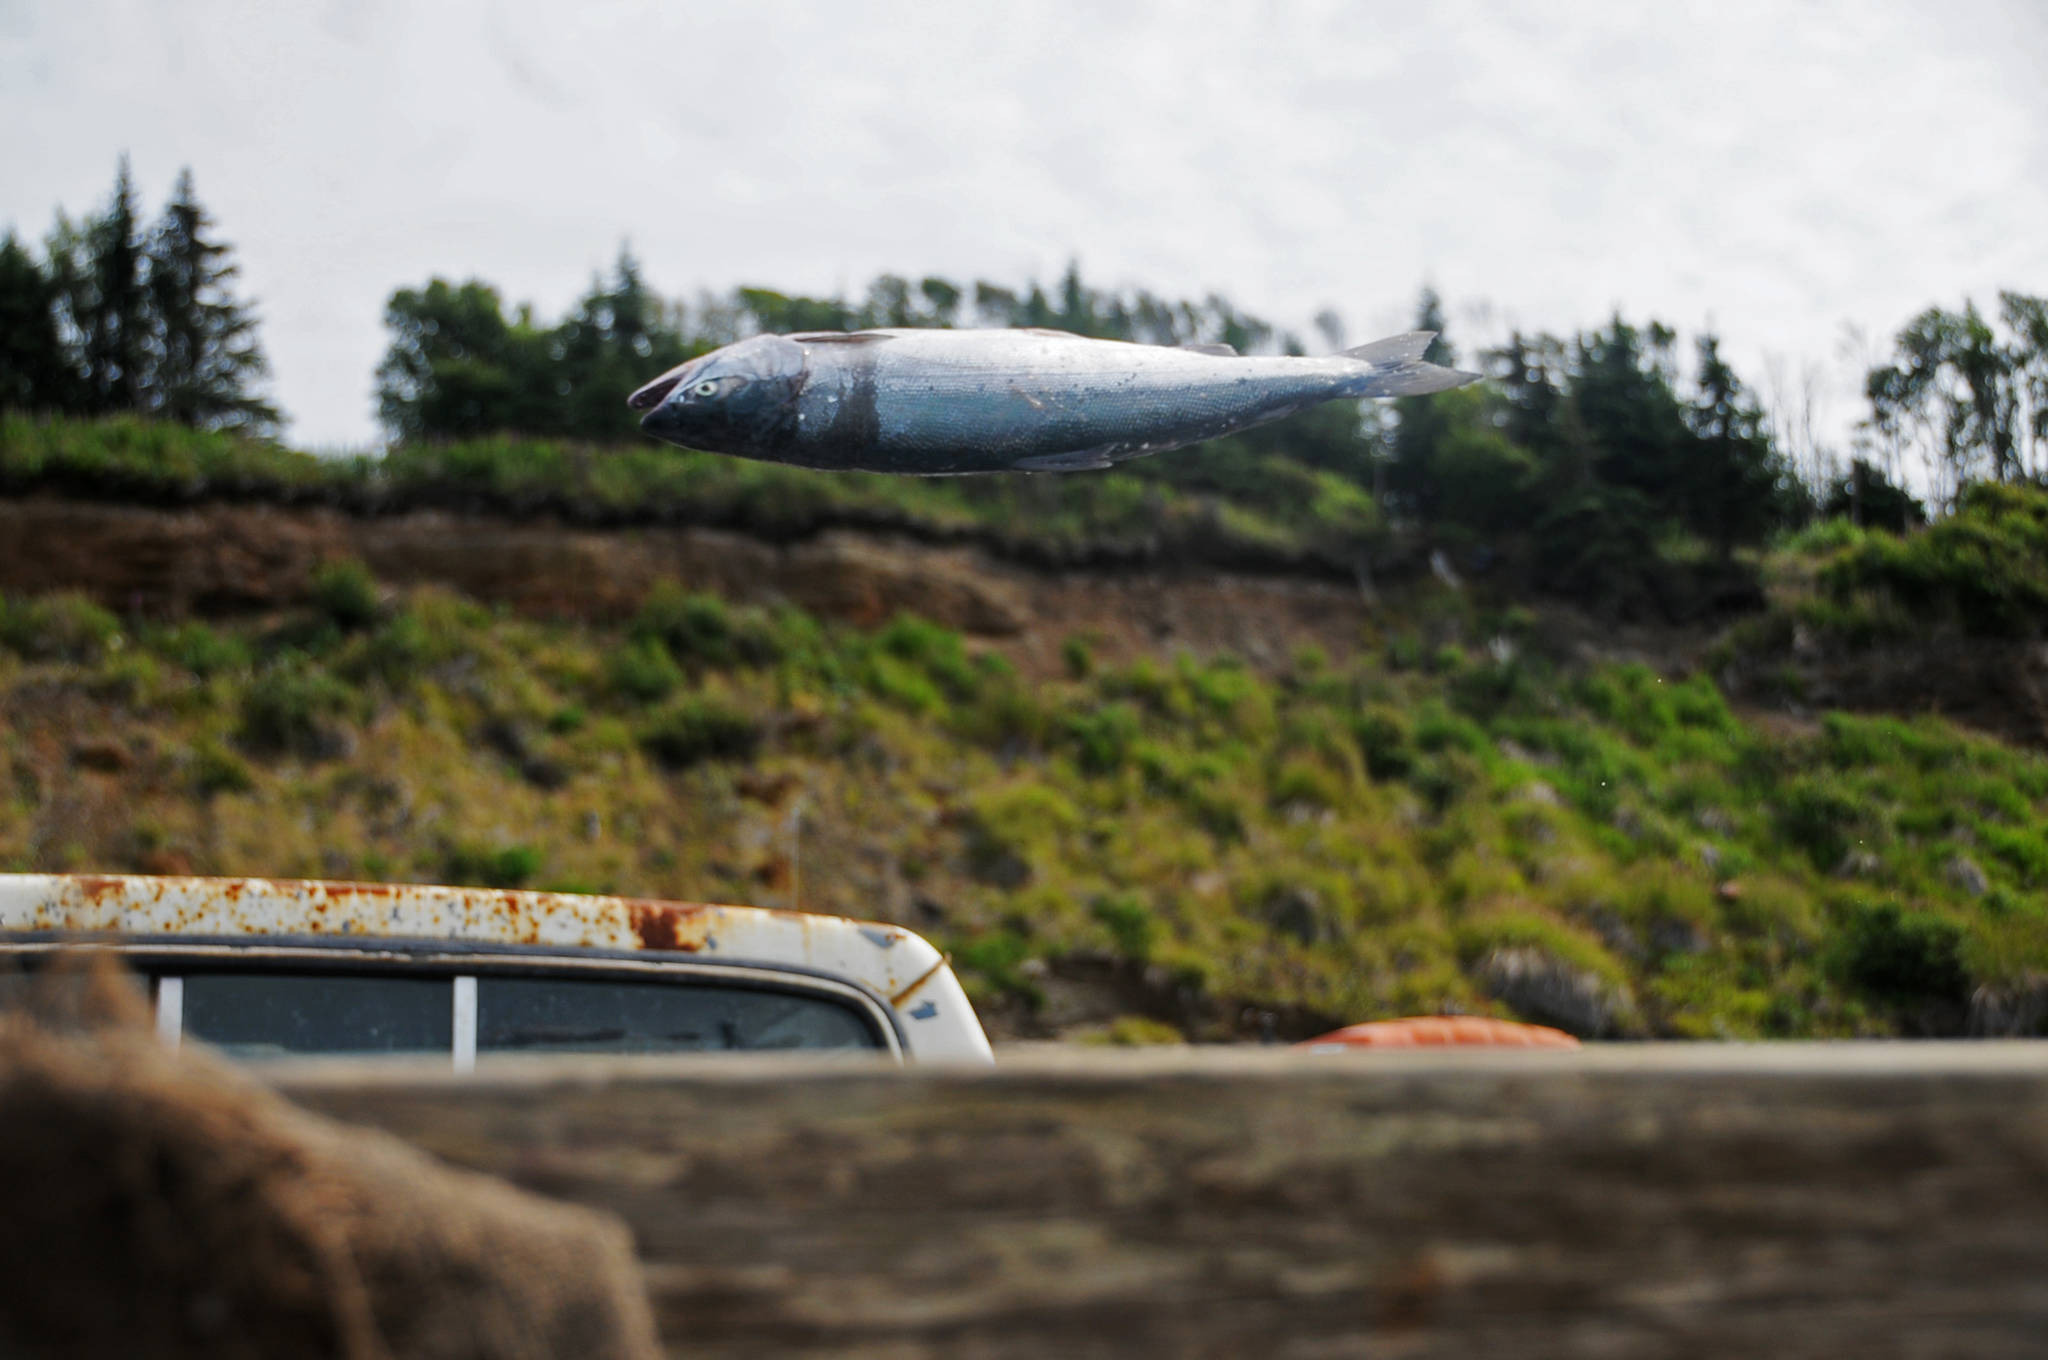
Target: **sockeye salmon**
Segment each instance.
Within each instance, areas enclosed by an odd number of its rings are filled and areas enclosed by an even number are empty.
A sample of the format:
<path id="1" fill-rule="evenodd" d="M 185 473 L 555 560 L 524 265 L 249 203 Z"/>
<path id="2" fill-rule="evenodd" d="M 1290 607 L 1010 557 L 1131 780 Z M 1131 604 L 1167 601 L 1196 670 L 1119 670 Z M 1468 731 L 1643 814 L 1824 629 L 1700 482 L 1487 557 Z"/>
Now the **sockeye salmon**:
<path id="1" fill-rule="evenodd" d="M 1232 433 L 1328 400 L 1423 395 L 1461 385 L 1478 377 L 1422 361 L 1432 333 L 1415 331 L 1325 357 L 1241 356 L 1221 344 L 1177 348 L 1092 339 L 1050 330 L 881 329 L 753 337 L 696 358 L 665 373 L 628 398 L 646 432 L 666 442 L 702 450 L 816 468 L 924 475 L 1087 470 Z"/>

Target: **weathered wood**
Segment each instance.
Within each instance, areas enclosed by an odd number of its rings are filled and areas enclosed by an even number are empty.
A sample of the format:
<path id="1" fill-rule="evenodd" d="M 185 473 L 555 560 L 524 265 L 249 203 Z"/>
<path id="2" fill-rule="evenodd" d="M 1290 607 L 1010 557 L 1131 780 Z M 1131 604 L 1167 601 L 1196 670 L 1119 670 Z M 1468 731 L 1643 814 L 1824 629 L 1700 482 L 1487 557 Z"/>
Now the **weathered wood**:
<path id="1" fill-rule="evenodd" d="M 475 1079 L 362 1067 L 279 1070 L 288 1094 L 320 1112 L 389 1129 L 453 1162 L 622 1215 L 632 1224 L 667 1344 L 683 1354 L 1373 1356 L 2035 1355 L 2048 1343 L 2048 1045 L 2018 1044 L 1592 1048 L 1576 1053 L 1298 1055 L 1254 1050 L 1009 1055 L 994 1072 L 885 1072 L 842 1064 L 524 1061 L 488 1068 Z"/>

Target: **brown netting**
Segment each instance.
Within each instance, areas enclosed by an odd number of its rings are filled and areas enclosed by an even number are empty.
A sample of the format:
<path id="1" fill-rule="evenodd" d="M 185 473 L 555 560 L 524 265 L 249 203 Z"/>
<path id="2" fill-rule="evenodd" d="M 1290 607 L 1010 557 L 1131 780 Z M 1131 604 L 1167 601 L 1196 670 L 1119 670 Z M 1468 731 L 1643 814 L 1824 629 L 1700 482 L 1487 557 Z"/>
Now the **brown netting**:
<path id="1" fill-rule="evenodd" d="M 48 970 L 31 985 L 0 988 L 22 999 L 0 1014 L 0 1355 L 443 1357 L 653 1356 L 659 1350 L 626 1227 L 608 1215 L 537 1199 L 490 1178 L 449 1169 L 390 1136 L 315 1118 L 205 1052 L 173 1052 L 154 1039 L 148 1007 L 133 983 L 110 964 Z"/>

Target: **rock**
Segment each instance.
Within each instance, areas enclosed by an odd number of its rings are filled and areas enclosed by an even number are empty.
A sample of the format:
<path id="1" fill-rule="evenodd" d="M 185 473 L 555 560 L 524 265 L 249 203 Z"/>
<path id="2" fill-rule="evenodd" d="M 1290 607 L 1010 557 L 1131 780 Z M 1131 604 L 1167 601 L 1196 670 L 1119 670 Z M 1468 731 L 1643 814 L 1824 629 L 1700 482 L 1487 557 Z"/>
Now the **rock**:
<path id="1" fill-rule="evenodd" d="M 1857 848 L 1847 852 L 1835 870 L 1836 876 L 1846 878 L 1868 878 L 1876 876 L 1882 870 L 1882 861 L 1873 851 Z"/>
<path id="2" fill-rule="evenodd" d="M 1652 924 L 1649 934 L 1652 948 L 1659 953 L 1689 955 L 1703 953 L 1712 948 L 1712 940 L 1708 933 L 1697 923 L 1679 918 L 1661 918 Z"/>
<path id="3" fill-rule="evenodd" d="M 1298 886 L 1289 886 L 1277 889 L 1269 895 L 1262 905 L 1262 914 L 1275 930 L 1293 937 L 1306 945 L 1313 945 L 1328 939 L 1336 939 L 1342 932 L 1326 911 L 1320 895 L 1312 889 Z"/>
<path id="4" fill-rule="evenodd" d="M 1982 896 L 1989 890 L 1990 884 L 1985 871 L 1970 857 L 1959 854 L 1949 859 L 1943 872 L 1949 882 L 1972 897 Z"/>
<path id="5" fill-rule="evenodd" d="M 1719 848 L 1709 842 L 1701 842 L 1696 848 L 1696 852 L 1702 864 L 1710 873 L 1718 870 L 1723 862 L 1723 856 Z"/>
<path id="6" fill-rule="evenodd" d="M 1531 945 L 1494 949 L 1478 965 L 1478 978 L 1488 993 L 1528 1019 L 1562 1028 L 1583 1038 L 1614 1035 L 1634 1025 L 1634 1003 L 1625 989 L 1590 970 L 1572 966 Z"/>
<path id="7" fill-rule="evenodd" d="M 2017 982 L 1999 987 L 1985 986 L 1977 988 L 1970 1000 L 1966 1024 L 1967 1031 L 1972 1037 L 2035 1038 L 2048 1034 L 2048 975 L 2030 973 Z"/>

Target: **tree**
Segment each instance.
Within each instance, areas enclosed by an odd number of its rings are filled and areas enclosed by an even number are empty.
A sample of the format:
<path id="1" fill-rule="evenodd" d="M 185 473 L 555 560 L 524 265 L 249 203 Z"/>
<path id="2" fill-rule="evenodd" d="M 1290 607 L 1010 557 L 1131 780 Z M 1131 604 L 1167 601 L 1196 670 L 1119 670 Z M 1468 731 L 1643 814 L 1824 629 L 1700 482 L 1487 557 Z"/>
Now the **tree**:
<path id="1" fill-rule="evenodd" d="M 1710 334 L 1698 337 L 1698 393 L 1684 415 L 1696 439 L 1677 482 L 1684 522 L 1711 539 L 1724 557 L 1738 544 L 1762 540 L 1782 519 L 1781 491 L 1791 478 L 1764 429 L 1764 415 L 1720 353 L 1718 338 Z"/>
<path id="2" fill-rule="evenodd" d="M 1400 398 L 1392 402 L 1395 420 L 1384 477 L 1375 479 L 1374 498 L 1390 495 L 1403 511 L 1427 523 L 1438 515 L 1439 488 L 1432 471 L 1437 452 L 1447 437 L 1447 423 L 1436 395 Z M 1440 298 L 1433 288 L 1425 287 L 1419 295 L 1414 329 L 1436 332 L 1423 357 L 1429 362 L 1452 367 L 1456 355 L 1444 333 L 1446 325 Z"/>
<path id="3" fill-rule="evenodd" d="M 559 427 L 559 394 L 547 337 L 534 328 L 525 310 L 508 322 L 497 291 L 476 279 L 457 285 L 436 277 L 423 289 L 400 289 L 388 301 L 384 320 L 393 337 L 376 374 L 380 419 L 399 438 L 468 437 L 501 430 L 548 433 Z"/>
<path id="4" fill-rule="evenodd" d="M 1967 298 L 1961 312 L 1929 307 L 1895 336 L 1893 362 L 1872 367 L 1865 378 L 1872 426 L 1885 443 L 1915 448 L 1935 474 L 1947 500 L 1973 479 L 2010 482 L 2040 475 L 2048 466 L 2048 300 L 2011 292 L 2000 295 L 2004 337 Z"/>
<path id="5" fill-rule="evenodd" d="M 271 430 L 280 422 L 276 409 L 253 394 L 250 387 L 269 371 L 256 335 L 256 322 L 250 308 L 232 295 L 231 282 L 239 271 L 230 260 L 230 248 L 211 236 L 212 220 L 198 202 L 189 168 L 180 173 L 172 198 L 149 238 L 147 282 L 153 318 L 153 372 L 148 376 L 147 407 L 155 413 L 193 427 Z"/>
<path id="6" fill-rule="evenodd" d="M 80 398 L 80 382 L 66 352 L 57 323 L 58 289 L 41 265 L 11 231 L 0 244 L 0 408 L 60 411 L 72 409 Z"/>
<path id="7" fill-rule="evenodd" d="M 595 280 L 573 314 L 547 335 L 552 373 L 535 384 L 552 395 L 556 413 L 528 433 L 558 433 L 596 441 L 631 438 L 638 418 L 624 406 L 624 396 L 656 375 L 680 363 L 703 348 L 687 342 L 671 312 L 645 282 L 639 263 L 627 247 L 622 246 L 609 281 Z"/>
<path id="8" fill-rule="evenodd" d="M 1861 527 L 1878 528 L 1900 533 L 1925 521 L 1925 507 L 1907 491 L 1891 482 L 1883 473 L 1865 459 L 1854 459 L 1848 472 L 1837 477 L 1825 488 L 1818 507 L 1822 516 L 1847 518 Z"/>
<path id="9" fill-rule="evenodd" d="M 128 161 L 124 154 L 120 161 L 113 193 L 104 213 L 87 221 L 83 232 L 84 262 L 79 274 L 66 280 L 75 291 L 68 300 L 70 315 L 82 338 L 88 406 L 95 411 L 142 410 L 146 404 L 151 324 L 145 251 Z"/>

